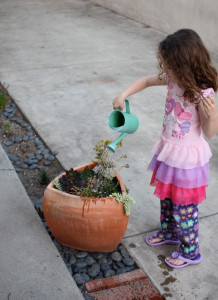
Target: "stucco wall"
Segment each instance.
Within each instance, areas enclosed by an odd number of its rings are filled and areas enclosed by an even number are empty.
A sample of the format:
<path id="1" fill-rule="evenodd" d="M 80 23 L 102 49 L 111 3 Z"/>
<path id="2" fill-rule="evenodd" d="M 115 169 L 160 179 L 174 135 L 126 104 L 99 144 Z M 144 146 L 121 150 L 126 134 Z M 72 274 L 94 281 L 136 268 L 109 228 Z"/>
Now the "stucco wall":
<path id="1" fill-rule="evenodd" d="M 172 33 L 181 28 L 190 28 L 196 30 L 203 40 L 208 49 L 212 52 L 218 55 L 218 0 L 142 0 L 89 0 L 93 3 L 98 4 L 104 7 L 119 13 L 132 19 L 150 26 L 163 32 Z"/>

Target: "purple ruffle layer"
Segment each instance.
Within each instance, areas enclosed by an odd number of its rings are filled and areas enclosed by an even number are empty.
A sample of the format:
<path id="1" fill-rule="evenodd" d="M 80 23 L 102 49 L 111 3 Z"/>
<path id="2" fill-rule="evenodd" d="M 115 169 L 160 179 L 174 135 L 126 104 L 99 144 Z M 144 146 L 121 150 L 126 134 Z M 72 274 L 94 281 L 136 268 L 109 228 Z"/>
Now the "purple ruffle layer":
<path id="1" fill-rule="evenodd" d="M 148 167 L 148 170 L 157 172 L 155 178 L 159 181 L 164 183 L 165 184 L 172 184 L 179 187 L 186 188 L 195 188 L 203 186 L 207 186 L 209 181 L 209 163 L 206 163 L 204 166 L 191 169 L 182 169 L 169 166 L 163 162 L 157 160 L 158 155 L 154 155 Z"/>

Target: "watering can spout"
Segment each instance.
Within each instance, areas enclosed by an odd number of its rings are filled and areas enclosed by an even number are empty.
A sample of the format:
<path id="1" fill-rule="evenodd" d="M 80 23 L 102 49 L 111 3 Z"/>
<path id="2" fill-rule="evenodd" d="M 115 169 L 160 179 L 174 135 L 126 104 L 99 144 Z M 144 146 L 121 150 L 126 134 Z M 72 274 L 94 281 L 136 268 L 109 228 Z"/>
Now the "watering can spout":
<path id="1" fill-rule="evenodd" d="M 119 142 L 120 141 L 128 134 L 126 133 L 122 133 L 117 139 L 116 141 L 108 145 L 107 147 L 110 151 L 115 152 L 117 145 Z"/>

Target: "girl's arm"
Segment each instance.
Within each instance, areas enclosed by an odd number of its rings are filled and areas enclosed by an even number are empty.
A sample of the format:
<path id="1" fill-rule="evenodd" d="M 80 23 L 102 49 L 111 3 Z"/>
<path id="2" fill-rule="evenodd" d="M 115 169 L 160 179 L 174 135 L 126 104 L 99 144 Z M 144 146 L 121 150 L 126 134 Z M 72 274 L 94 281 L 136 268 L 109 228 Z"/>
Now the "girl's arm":
<path id="1" fill-rule="evenodd" d="M 202 99 L 198 106 L 199 113 L 200 117 L 202 130 L 204 134 L 207 138 L 211 138 L 212 137 L 217 133 L 218 129 L 218 112 L 216 103 L 215 99 L 211 96 L 208 97 L 204 99 Z"/>
<path id="2" fill-rule="evenodd" d="M 113 108 L 115 109 L 119 107 L 120 107 L 121 110 L 123 110 L 124 104 L 125 99 L 129 96 L 134 94 L 148 87 L 153 86 L 162 85 L 166 85 L 165 73 L 161 75 L 154 75 L 146 76 L 138 80 L 132 84 L 124 91 L 117 97 L 113 100 Z"/>

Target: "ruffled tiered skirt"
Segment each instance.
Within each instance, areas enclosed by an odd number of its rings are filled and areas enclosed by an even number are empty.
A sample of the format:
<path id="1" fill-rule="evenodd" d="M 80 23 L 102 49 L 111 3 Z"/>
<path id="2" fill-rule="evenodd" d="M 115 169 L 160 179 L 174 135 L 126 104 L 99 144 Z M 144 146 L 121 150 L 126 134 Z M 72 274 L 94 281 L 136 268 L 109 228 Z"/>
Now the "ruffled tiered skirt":
<path id="1" fill-rule="evenodd" d="M 152 186 L 156 186 L 154 193 L 160 200 L 164 200 L 166 198 L 170 198 L 173 202 L 181 205 L 185 205 L 193 203 L 199 204 L 206 199 L 206 187 L 208 186 L 209 178 L 209 160 L 212 155 L 208 144 L 202 135 L 197 143 L 190 145 L 191 144 L 185 145 L 168 140 L 161 136 L 155 144 L 152 150 L 154 155 L 147 169 L 154 172 L 153 173 L 150 184 Z"/>

